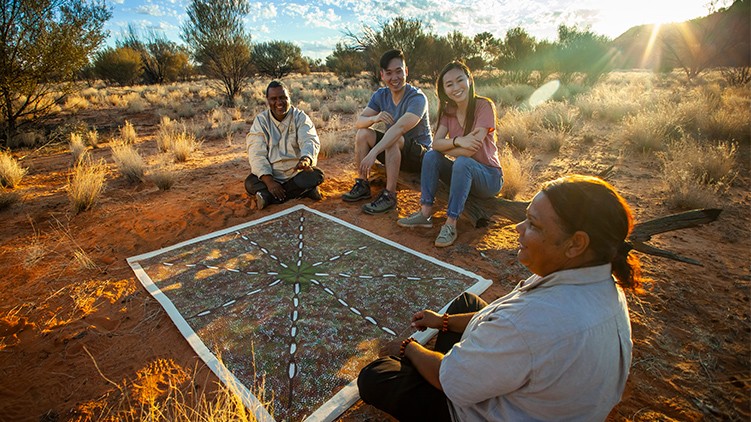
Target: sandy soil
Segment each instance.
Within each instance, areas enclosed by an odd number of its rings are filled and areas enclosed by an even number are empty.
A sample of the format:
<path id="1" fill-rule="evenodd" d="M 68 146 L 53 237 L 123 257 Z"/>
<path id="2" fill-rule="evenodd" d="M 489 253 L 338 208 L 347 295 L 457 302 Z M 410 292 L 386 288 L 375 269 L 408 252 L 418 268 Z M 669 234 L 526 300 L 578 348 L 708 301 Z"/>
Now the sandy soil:
<path id="1" fill-rule="evenodd" d="M 103 196 L 94 209 L 74 216 L 65 195 L 71 155 L 62 149 L 20 153 L 29 172 L 18 190 L 24 201 L 0 213 L 0 268 L 3 273 L 0 292 L 0 421 L 46 421 L 97 420 L 105 407 L 141 406 L 165 392 L 170 382 L 181 385 L 187 397 L 212 389 L 215 381 L 154 299 L 139 284 L 126 262 L 127 258 L 273 213 L 298 201 L 258 211 L 242 189 L 248 169 L 240 133 L 229 146 L 226 140 L 207 140 L 189 162 L 181 165 L 176 185 L 164 193 L 148 182 L 130 186 L 112 167 Z M 749 245 L 751 204 L 748 145 L 741 150 L 741 175 L 719 205 L 724 209 L 717 223 L 657 236 L 652 244 L 702 261 L 703 267 L 642 255 L 647 275 L 655 279 L 644 296 L 629 296 L 635 346 L 634 361 L 623 400 L 610 415 L 609 421 L 642 420 L 750 420 L 751 412 L 749 397 L 751 350 Z M 495 217 L 490 227 L 477 229 L 460 219 L 458 245 L 439 250 L 432 245 L 440 225 L 432 229 L 404 230 L 395 226 L 396 219 L 417 210 L 419 194 L 412 186 L 399 186 L 399 210 L 380 216 L 364 215 L 358 205 L 343 203 L 338 197 L 350 187 L 354 176 L 351 153 L 320 160 L 328 179 L 322 187 L 324 201 L 300 200 L 304 204 L 495 281 L 483 296 L 488 302 L 504 294 L 529 273 L 515 261 L 515 234 L 511 222 Z M 616 163 L 611 181 L 633 206 L 639 221 L 671 213 L 663 204 L 664 191 L 654 157 L 633 156 L 618 160 L 619 149 L 608 140 L 606 133 L 595 132 L 594 141 L 586 145 L 573 139 L 556 155 L 539 155 L 536 178 L 539 182 L 570 172 L 595 173 Z M 158 121 L 149 113 L 129 117 L 140 133 L 139 149 L 144 157 L 157 154 L 153 134 Z M 360 403 L 344 415 L 342 420 L 384 420 L 384 415 Z M 111 162 L 109 145 L 105 144 L 91 153 Z M 89 263 L 74 256 L 89 256 Z"/>

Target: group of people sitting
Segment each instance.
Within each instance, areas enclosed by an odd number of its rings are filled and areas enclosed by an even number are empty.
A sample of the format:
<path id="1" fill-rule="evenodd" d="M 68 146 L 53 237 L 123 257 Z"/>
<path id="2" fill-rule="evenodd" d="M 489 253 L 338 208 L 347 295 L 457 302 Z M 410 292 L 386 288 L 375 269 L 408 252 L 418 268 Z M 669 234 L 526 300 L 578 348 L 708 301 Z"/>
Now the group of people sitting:
<path id="1" fill-rule="evenodd" d="M 533 274 L 506 295 L 488 304 L 478 297 L 467 293 L 455 299 L 443 315 L 427 309 L 414 313 L 411 323 L 416 330 L 437 329 L 439 333 L 432 351 L 411 338 L 392 344 L 392 351 L 363 368 L 357 381 L 362 400 L 402 420 L 469 421 L 569 420 L 574 421 L 604 420 L 623 394 L 630 366 L 632 345 L 629 316 L 624 290 L 639 290 L 642 282 L 640 263 L 626 242 L 634 224 L 629 204 L 607 182 L 594 177 L 574 175 L 548 182 L 530 203 L 525 220 L 515 226 L 519 236 L 518 260 Z M 380 76 L 385 86 L 376 91 L 356 121 L 355 155 L 358 175 L 351 190 L 341 197 L 348 202 L 370 200 L 361 210 L 372 215 L 396 208 L 399 170 L 421 171 L 421 209 L 397 221 L 402 227 L 431 227 L 436 194 L 441 181 L 450 187 L 446 219 L 434 243 L 438 248 L 452 245 L 457 237 L 456 223 L 469 196 L 492 198 L 502 189 L 503 177 L 496 145 L 496 112 L 492 100 L 476 95 L 471 71 L 461 62 L 451 62 L 441 71 L 436 84 L 439 101 L 437 130 L 431 132 L 425 93 L 406 83 L 408 70 L 401 50 L 387 51 L 380 60 Z M 320 144 L 312 121 L 303 111 L 290 107 L 288 89 L 276 80 L 265 91 L 269 109 L 256 116 L 246 140 L 251 171 L 244 184 L 260 209 L 295 197 L 322 198 L 318 188 L 325 178 L 316 165 Z M 367 176 L 377 159 L 386 166 L 386 187 L 373 199 Z M 373 129 L 374 125 L 383 123 L 384 133 Z"/>
<path id="2" fill-rule="evenodd" d="M 397 49 L 385 52 L 380 61 L 380 74 L 385 86 L 377 90 L 356 120 L 355 159 L 358 175 L 351 190 L 342 195 L 343 201 L 352 202 L 373 199 L 368 176 L 377 159 L 386 167 L 386 186 L 374 199 L 362 206 L 362 211 L 369 214 L 383 213 L 395 208 L 397 201 L 396 188 L 400 170 L 421 172 L 421 209 L 408 217 L 397 220 L 397 224 L 404 227 L 432 227 L 433 206 L 441 180 L 450 188 L 446 221 L 435 241 L 437 247 L 451 246 L 457 238 L 456 223 L 470 194 L 478 198 L 491 198 L 500 192 L 503 179 L 495 138 L 496 113 L 493 101 L 475 94 L 473 78 L 469 68 L 460 62 L 449 63 L 440 73 L 437 84 L 439 102 L 438 123 L 434 136 L 430 127 L 427 96 L 420 90 L 406 83 L 408 72 L 403 53 Z M 244 184 L 260 210 L 270 203 L 279 203 L 291 198 L 308 197 L 320 199 L 318 185 L 323 182 L 323 174 L 315 165 L 320 145 L 313 122 L 302 110 L 290 107 L 288 90 L 281 82 L 272 81 L 265 92 L 270 110 L 263 111 L 255 119 L 246 139 L 251 171 Z M 385 126 L 385 131 L 374 130 L 373 126 Z"/>

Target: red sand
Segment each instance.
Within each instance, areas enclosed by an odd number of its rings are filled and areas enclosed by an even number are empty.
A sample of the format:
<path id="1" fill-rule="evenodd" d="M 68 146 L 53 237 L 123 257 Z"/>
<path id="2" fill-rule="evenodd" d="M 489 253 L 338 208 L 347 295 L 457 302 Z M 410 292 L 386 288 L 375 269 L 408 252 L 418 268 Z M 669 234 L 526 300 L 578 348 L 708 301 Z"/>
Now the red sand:
<path id="1" fill-rule="evenodd" d="M 65 152 L 34 153 L 22 162 L 30 171 L 18 189 L 24 201 L 2 212 L 0 264 L 4 275 L 0 292 L 0 420 L 20 421 L 96 420 L 102 406 L 130 404 L 135 408 L 166 391 L 169 381 L 181 385 L 187 394 L 199 393 L 215 381 L 154 299 L 141 287 L 125 260 L 130 257 L 273 213 L 287 205 L 273 206 L 258 212 L 242 187 L 248 169 L 240 134 L 230 147 L 224 140 L 210 140 L 181 168 L 175 187 L 163 193 L 150 183 L 129 186 L 113 169 L 108 178 L 106 191 L 94 209 L 72 216 L 65 190 L 71 156 Z M 692 420 L 749 420 L 751 413 L 749 402 L 751 326 L 749 322 L 749 215 L 751 202 L 747 152 L 743 152 L 741 175 L 723 201 L 724 211 L 717 222 L 704 227 L 668 233 L 655 238 L 653 244 L 702 261 L 703 267 L 642 255 L 647 275 L 655 279 L 646 295 L 629 297 L 635 346 L 633 366 L 623 401 L 612 412 L 609 420 Z M 396 226 L 395 220 L 418 209 L 419 191 L 399 185 L 400 210 L 377 216 L 364 215 L 357 204 L 343 203 L 338 197 L 350 187 L 355 173 L 349 153 L 320 161 L 328 179 L 322 187 L 324 201 L 301 200 L 304 204 L 495 281 L 483 297 L 489 301 L 501 296 L 529 273 L 515 261 L 515 232 L 509 222 L 495 217 L 489 228 L 473 229 L 465 219 L 460 220 L 458 245 L 438 250 L 432 244 L 441 224 L 432 229 L 405 230 Z M 626 196 L 641 220 L 667 214 L 654 157 L 631 157 L 618 165 L 611 181 Z M 570 172 L 607 167 L 617 152 L 605 139 L 596 139 L 593 145 L 565 147 L 558 156 L 540 156 L 540 164 L 547 166 L 539 181 Z M 380 420 L 385 416 L 360 403 L 344 415 L 343 420 Z M 143 156 L 157 153 L 153 139 L 138 144 Z M 73 258 L 76 251 L 84 251 L 92 260 L 88 268 Z M 109 147 L 92 150 L 94 157 L 109 158 Z M 156 122 L 147 123 L 153 132 Z"/>

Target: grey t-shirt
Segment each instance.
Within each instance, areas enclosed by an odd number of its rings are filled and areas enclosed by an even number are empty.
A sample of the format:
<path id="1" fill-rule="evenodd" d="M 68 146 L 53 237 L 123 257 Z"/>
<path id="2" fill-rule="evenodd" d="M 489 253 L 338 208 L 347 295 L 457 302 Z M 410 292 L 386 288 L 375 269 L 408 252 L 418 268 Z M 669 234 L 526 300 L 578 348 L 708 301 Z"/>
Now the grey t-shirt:
<path id="1" fill-rule="evenodd" d="M 404 139 L 411 139 L 424 146 L 429 149 L 432 144 L 432 137 L 430 129 L 427 98 L 421 90 L 406 83 L 404 95 L 398 105 L 394 104 L 390 90 L 385 87 L 380 88 L 372 95 L 367 107 L 377 112 L 385 111 L 393 117 L 394 123 L 398 120 L 407 112 L 414 114 L 420 117 L 418 124 L 404 134 Z"/>

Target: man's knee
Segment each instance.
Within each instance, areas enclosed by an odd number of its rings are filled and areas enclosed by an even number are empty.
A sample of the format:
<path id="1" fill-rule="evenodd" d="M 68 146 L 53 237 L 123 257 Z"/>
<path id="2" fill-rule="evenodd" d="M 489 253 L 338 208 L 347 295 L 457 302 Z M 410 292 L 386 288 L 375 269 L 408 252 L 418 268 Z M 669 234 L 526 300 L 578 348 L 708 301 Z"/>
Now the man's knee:
<path id="1" fill-rule="evenodd" d="M 247 193 L 252 196 L 259 190 L 260 190 L 261 186 L 259 186 L 260 179 L 256 176 L 251 173 L 245 180 L 244 185 Z"/>
<path id="2" fill-rule="evenodd" d="M 368 128 L 358 129 L 355 138 L 356 146 L 361 147 L 371 147 L 375 144 L 376 136 L 375 131 Z"/>

